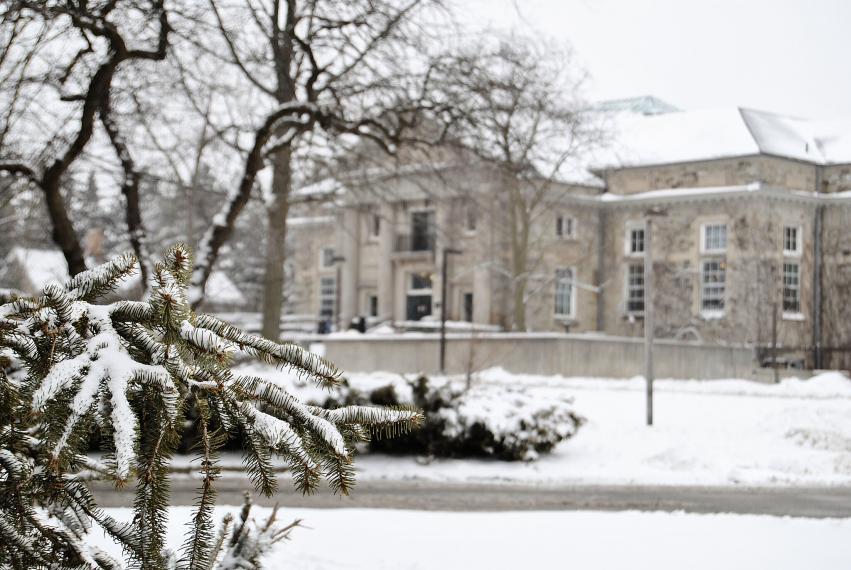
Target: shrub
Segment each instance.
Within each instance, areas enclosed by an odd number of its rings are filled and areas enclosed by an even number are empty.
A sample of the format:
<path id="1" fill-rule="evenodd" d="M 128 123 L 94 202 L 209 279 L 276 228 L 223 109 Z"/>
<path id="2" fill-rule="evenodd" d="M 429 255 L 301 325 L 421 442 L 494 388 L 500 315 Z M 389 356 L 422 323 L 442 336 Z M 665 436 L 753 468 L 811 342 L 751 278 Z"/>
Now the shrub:
<path id="1" fill-rule="evenodd" d="M 425 454 L 443 457 L 493 457 L 505 460 L 534 460 L 542 453 L 550 452 L 555 445 L 573 436 L 582 424 L 582 418 L 574 412 L 571 399 L 542 398 L 519 389 L 494 385 L 478 384 L 466 389 L 463 383 L 429 379 L 424 375 L 400 385 L 391 383 L 365 392 L 349 386 L 340 387 L 325 403 L 326 407 L 357 404 L 412 405 L 425 411 L 426 420 L 421 429 L 391 440 L 377 440 L 370 443 L 370 450 L 401 454 Z"/>

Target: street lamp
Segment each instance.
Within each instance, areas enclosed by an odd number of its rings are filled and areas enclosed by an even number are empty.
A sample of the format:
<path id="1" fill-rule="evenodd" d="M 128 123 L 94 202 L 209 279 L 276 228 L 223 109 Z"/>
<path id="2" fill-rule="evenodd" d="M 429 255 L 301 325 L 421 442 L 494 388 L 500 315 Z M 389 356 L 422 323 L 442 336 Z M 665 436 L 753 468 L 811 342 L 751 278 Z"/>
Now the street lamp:
<path id="1" fill-rule="evenodd" d="M 646 403 L 646 422 L 648 426 L 653 426 L 653 382 L 654 376 L 653 363 L 654 307 L 653 303 L 654 295 L 654 289 L 652 249 L 652 221 L 654 217 L 663 217 L 667 215 L 667 211 L 659 207 L 654 207 L 645 211 L 644 247 L 644 315 L 645 359 Z"/>
<path id="2" fill-rule="evenodd" d="M 334 319 L 336 324 L 336 328 L 338 332 L 342 330 L 341 315 L 340 316 L 341 294 L 341 265 L 347 259 L 343 256 L 334 254 L 331 259 L 331 264 L 336 266 L 336 272 L 335 279 L 336 283 L 335 292 L 335 310 Z"/>
<path id="3" fill-rule="evenodd" d="M 447 307 L 447 287 L 448 257 L 451 255 L 459 255 L 463 253 L 460 249 L 446 248 L 443 251 L 441 281 L 441 321 L 439 351 L 439 370 L 441 374 L 445 374 L 446 331 Z"/>

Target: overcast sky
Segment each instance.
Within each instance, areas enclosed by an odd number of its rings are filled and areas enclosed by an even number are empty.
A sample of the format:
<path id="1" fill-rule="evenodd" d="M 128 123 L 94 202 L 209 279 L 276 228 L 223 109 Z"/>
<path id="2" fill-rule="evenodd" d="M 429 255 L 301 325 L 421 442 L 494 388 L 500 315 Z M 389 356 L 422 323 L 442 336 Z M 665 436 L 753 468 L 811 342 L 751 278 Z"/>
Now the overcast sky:
<path id="1" fill-rule="evenodd" d="M 557 41 L 568 41 L 592 77 L 588 92 L 595 100 L 653 94 L 683 109 L 728 106 L 743 106 L 812 118 L 851 117 L 851 0 L 455 0 L 465 19 L 477 25 L 516 29 L 523 33 L 542 33 Z"/>

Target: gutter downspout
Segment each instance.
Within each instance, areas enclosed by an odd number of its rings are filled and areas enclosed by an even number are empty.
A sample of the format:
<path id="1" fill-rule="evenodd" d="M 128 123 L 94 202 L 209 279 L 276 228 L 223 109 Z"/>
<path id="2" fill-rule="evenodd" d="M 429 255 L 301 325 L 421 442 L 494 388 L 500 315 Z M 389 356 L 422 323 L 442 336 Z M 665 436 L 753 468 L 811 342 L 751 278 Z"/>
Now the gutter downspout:
<path id="1" fill-rule="evenodd" d="M 823 369 L 822 348 L 822 239 L 824 206 L 820 203 L 815 207 L 814 218 L 813 240 L 814 248 L 813 301 L 813 323 L 812 340 L 814 348 L 814 368 Z M 816 194 L 822 193 L 823 175 L 822 167 L 816 166 Z"/>

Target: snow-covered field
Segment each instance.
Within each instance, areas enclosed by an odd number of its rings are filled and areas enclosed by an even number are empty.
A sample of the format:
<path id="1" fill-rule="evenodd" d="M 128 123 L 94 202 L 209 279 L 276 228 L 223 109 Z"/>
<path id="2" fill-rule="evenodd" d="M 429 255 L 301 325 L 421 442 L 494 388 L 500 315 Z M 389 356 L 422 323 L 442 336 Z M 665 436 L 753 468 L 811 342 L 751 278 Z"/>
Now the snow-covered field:
<path id="1" fill-rule="evenodd" d="M 575 437 L 533 463 L 474 460 L 436 460 L 425 466 L 420 459 L 369 455 L 361 455 L 356 462 L 362 479 L 418 479 L 463 482 L 503 482 L 540 484 L 751 485 L 851 485 L 851 381 L 839 374 L 824 374 L 807 380 L 785 379 L 779 385 L 761 384 L 740 380 L 706 381 L 665 380 L 655 382 L 655 426 L 645 427 L 644 386 L 643 380 L 608 380 L 515 375 L 495 368 L 479 374 L 478 383 L 520 386 L 545 398 L 566 395 L 573 396 L 577 412 L 588 420 Z M 351 385 L 367 389 L 401 379 L 397 374 L 349 374 Z M 271 368 L 251 367 L 252 373 L 281 374 Z"/>
<path id="2" fill-rule="evenodd" d="M 773 570 L 811 569 L 840 570 L 851 568 L 851 519 L 798 519 L 755 516 L 669 513 L 535 512 L 461 513 L 342 509 L 292 509 L 278 513 L 283 523 L 299 517 L 307 528 L 296 528 L 289 541 L 279 544 L 266 561 L 269 568 L 290 568 L 302 570 L 450 570 L 538 568 L 641 569 L 677 568 L 716 570 L 769 568 Z M 189 507 L 172 507 L 169 544 L 180 544 L 191 511 Z M 131 516 L 130 509 L 107 509 L 115 517 L 125 519 Z M 219 519 L 226 510 L 236 511 L 235 506 L 216 509 Z M 100 538 L 102 545 L 117 554 L 115 547 Z M 256 517 L 268 513 L 268 509 L 256 509 Z"/>

